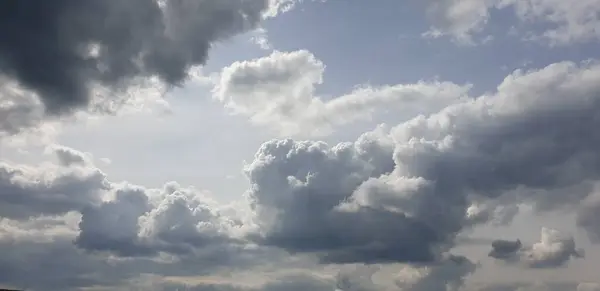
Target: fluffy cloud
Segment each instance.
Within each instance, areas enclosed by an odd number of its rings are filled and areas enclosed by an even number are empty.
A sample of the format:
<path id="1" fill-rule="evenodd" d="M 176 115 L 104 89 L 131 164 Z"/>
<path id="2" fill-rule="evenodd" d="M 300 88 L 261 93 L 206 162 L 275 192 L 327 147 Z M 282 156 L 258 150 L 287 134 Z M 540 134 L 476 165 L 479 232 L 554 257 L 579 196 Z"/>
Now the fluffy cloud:
<path id="1" fill-rule="evenodd" d="M 190 188 L 185 188 L 170 182 L 160 189 L 150 189 L 125 183 L 118 184 L 109 181 L 105 174 L 85 159 L 85 154 L 63 146 L 52 146 L 57 164 L 46 163 L 36 167 L 29 167 L 4 163 L 0 165 L 0 250 L 0 263 L 4 266 L 0 274 L 0 283 L 36 290 L 76 290 L 81 287 L 122 285 L 144 273 L 156 273 L 166 276 L 200 276 L 224 268 L 231 270 L 254 264 L 260 264 L 263 260 L 276 261 L 277 251 L 269 252 L 259 246 L 252 246 L 237 239 L 236 230 L 242 226 L 237 218 L 220 214 L 219 206 L 215 205 L 203 192 Z M 204 266 L 200 262 L 212 262 Z"/>
<path id="2" fill-rule="evenodd" d="M 38 130 L 44 121 L 58 119 L 80 109 L 103 113 L 126 109 L 158 105 L 162 108 L 166 104 L 162 97 L 169 88 L 181 85 L 192 78 L 191 69 L 204 65 L 214 44 L 234 36 L 257 28 L 261 20 L 292 9 L 299 0 L 230 0 L 222 1 L 136 0 L 127 2 L 98 0 L 80 1 L 61 0 L 50 3 L 27 0 L 3 1 L 0 7 L 4 14 L 0 15 L 0 38 L 4 39 L 0 47 L 0 139 L 25 131 Z"/>
<path id="3" fill-rule="evenodd" d="M 600 63 L 578 63 L 556 63 L 537 71 L 523 72 L 517 71 L 505 78 L 494 94 L 482 96 L 452 105 L 431 116 L 420 116 L 395 127 L 387 134 L 381 129 L 363 136 L 356 142 L 329 146 L 323 143 L 286 140 L 271 141 L 263 145 L 246 171 L 252 185 L 249 193 L 261 231 L 259 240 L 267 244 L 280 246 L 290 251 L 316 253 L 326 262 L 372 262 L 389 261 L 414 262 L 434 260 L 451 246 L 455 235 L 474 223 L 468 213 L 473 201 L 496 199 L 502 196 L 514 195 L 518 200 L 537 203 L 539 209 L 550 209 L 577 204 L 589 194 L 588 181 L 597 179 L 599 173 L 597 147 L 600 138 L 596 131 L 600 86 Z"/>
<path id="4" fill-rule="evenodd" d="M 301 50 L 292 52 L 274 52 L 269 56 L 249 61 L 237 62 L 223 69 L 221 76 L 213 91 L 215 98 L 223 103 L 234 113 L 248 117 L 254 123 L 276 129 L 280 134 L 287 135 L 305 133 L 317 135 L 327 133 L 335 126 L 347 124 L 359 120 L 369 119 L 376 110 L 393 108 L 397 117 L 408 119 L 418 114 L 425 114 L 436 111 L 465 97 L 471 85 L 457 85 L 449 82 L 425 81 L 413 84 L 372 87 L 368 86 L 360 87 L 347 94 L 333 98 L 316 95 L 316 87 L 323 82 L 324 64 L 308 51 Z"/>
<path id="5" fill-rule="evenodd" d="M 408 263 L 420 280 L 412 281 L 400 275 L 402 288 L 410 290 L 456 290 L 476 266 L 470 261 L 447 253 L 455 244 L 456 236 L 474 225 L 488 222 L 494 215 L 473 216 L 473 205 L 484 205 L 483 210 L 504 207 L 503 200 L 537 204 L 540 210 L 579 205 L 591 192 L 599 173 L 597 146 L 600 140 L 597 132 L 600 90 L 600 64 L 593 61 L 579 64 L 563 62 L 534 71 L 512 73 L 490 94 L 458 100 L 435 114 L 417 117 L 393 127 L 382 126 L 352 142 L 331 146 L 317 141 L 273 140 L 263 144 L 245 170 L 251 185 L 247 194 L 251 212 L 240 216 L 226 214 L 202 192 L 170 183 L 159 190 L 111 182 L 84 154 L 64 147 L 54 147 L 58 165 L 44 164 L 34 167 L 3 163 L 0 169 L 0 215 L 3 219 L 3 266 L 9 266 L 2 281 L 17 286 L 54 259 L 50 251 L 62 256 L 63 269 L 57 268 L 35 283 L 32 289 L 59 290 L 95 285 L 126 284 L 138 274 L 159 274 L 163 276 L 203 275 L 225 269 L 247 268 L 267 261 L 280 262 L 281 249 L 303 258 L 315 256 L 324 264 Z M 544 229 L 541 240 L 529 248 L 523 261 L 533 267 L 560 266 L 576 254 L 574 242 Z M 79 216 L 79 221 L 59 224 L 47 220 L 70 215 Z M 369 288 L 368 271 L 356 285 Z"/>
<path id="6" fill-rule="evenodd" d="M 100 202 L 102 193 L 108 189 L 109 185 L 103 172 L 94 168 L 66 168 L 49 165 L 37 168 L 0 163 L 0 216 L 13 219 L 26 219 L 43 215 L 60 215 L 72 211 L 79 211 L 91 204 Z"/>
<path id="7" fill-rule="evenodd" d="M 115 88 L 128 85 L 138 77 L 145 78 L 155 75 L 168 84 L 175 85 L 185 80 L 190 66 L 202 64 L 206 61 L 209 48 L 215 42 L 254 27 L 260 21 L 263 12 L 269 8 L 269 0 L 239 1 L 168 1 L 138 0 L 125 3 L 118 1 L 55 1 L 51 3 L 19 0 L 3 2 L 1 9 L 6 14 L 0 18 L 0 34 L 4 40 L 0 48 L 1 72 L 38 93 L 48 113 L 55 114 L 70 110 L 75 106 L 86 106 L 90 99 L 89 86 L 96 82 Z"/>
<path id="8" fill-rule="evenodd" d="M 575 243 L 573 238 L 564 236 L 556 230 L 547 228 L 543 228 L 541 232 L 541 237 L 539 242 L 527 247 L 523 246 L 520 240 L 514 241 L 496 240 L 492 245 L 492 250 L 488 256 L 509 262 L 521 262 L 532 268 L 542 268 L 563 267 L 572 258 L 579 258 L 583 256 L 583 251 L 576 249 Z"/>
<path id="9" fill-rule="evenodd" d="M 475 0 L 432 0 L 429 9 L 430 18 L 433 22 L 432 29 L 425 35 L 437 37 L 444 35 L 449 35 L 463 43 L 474 43 L 473 36 L 483 31 L 486 25 L 490 20 L 490 14 L 492 9 L 513 9 L 519 20 L 524 24 L 534 23 L 543 28 L 525 32 L 532 38 L 545 41 L 552 45 L 563 45 L 600 39 L 600 33 L 597 28 L 600 23 L 600 0 L 584 0 L 572 2 L 557 0 L 487 0 L 483 1 Z"/>

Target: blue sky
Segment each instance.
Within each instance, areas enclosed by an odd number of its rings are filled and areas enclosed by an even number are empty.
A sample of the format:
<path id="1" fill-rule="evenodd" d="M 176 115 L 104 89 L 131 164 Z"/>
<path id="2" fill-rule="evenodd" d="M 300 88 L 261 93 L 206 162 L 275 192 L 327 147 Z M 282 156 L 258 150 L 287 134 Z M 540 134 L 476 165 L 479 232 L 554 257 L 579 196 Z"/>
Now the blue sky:
<path id="1" fill-rule="evenodd" d="M 252 29 L 198 14 L 213 22 L 190 22 L 191 31 L 216 30 L 208 39 L 208 58 L 185 67 L 190 76 L 161 96 L 173 67 L 157 69 L 157 82 L 123 96 L 114 91 L 55 115 L 40 113 L 51 105 L 47 90 L 1 66 L 0 119 L 0 192 L 6 207 L 0 206 L 0 244 L 22 243 L 15 255 L 0 251 L 0 263 L 28 260 L 52 265 L 51 249 L 64 253 L 61 263 L 83 271 L 73 275 L 57 272 L 30 284 L 35 291 L 51 285 L 54 290 L 77 290 L 94 285 L 95 290 L 175 290 L 187 283 L 194 290 L 410 290 L 414 291 L 501 290 L 600 290 L 594 270 L 600 266 L 600 225 L 597 186 L 600 179 L 596 110 L 600 94 L 600 1 L 516 0 L 294 1 L 291 9 L 267 15 L 266 9 L 277 4 L 275 0 L 258 12 L 251 10 L 260 0 L 232 1 L 222 7 L 212 2 L 197 5 L 248 13 L 257 17 Z M 18 263 L 0 272 L 0 286 L 25 287 L 23 271 L 40 271 Z M 121 100 L 127 105 L 108 114 L 98 113 L 98 106 Z M 513 250 L 494 246 L 492 242 L 512 243 L 519 238 L 524 244 Z M 111 260 L 125 271 L 119 276 L 104 266 Z M 101 82 L 92 93 L 122 85 Z M 195 52 L 193 41 L 176 44 Z M 129 86 L 129 75 L 114 77 Z M 255 39 L 262 38 L 269 47 L 261 47 Z M 137 78 L 150 80 L 141 70 Z M 31 110 L 18 111 L 18 103 Z"/>

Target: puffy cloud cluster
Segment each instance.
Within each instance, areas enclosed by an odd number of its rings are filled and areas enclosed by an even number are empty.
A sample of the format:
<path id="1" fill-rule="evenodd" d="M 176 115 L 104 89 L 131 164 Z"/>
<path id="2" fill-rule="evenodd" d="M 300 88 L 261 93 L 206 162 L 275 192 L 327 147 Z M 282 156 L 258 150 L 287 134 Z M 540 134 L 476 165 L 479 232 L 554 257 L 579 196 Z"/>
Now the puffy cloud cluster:
<path id="1" fill-rule="evenodd" d="M 0 217 L 19 220 L 33 218 L 42 215 L 61 215 L 71 211 L 79 211 L 91 204 L 100 202 L 102 193 L 110 188 L 103 172 L 95 168 L 67 168 L 48 165 L 37 168 L 22 166 L 16 166 L 0 162 Z"/>
<path id="2" fill-rule="evenodd" d="M 474 202 L 495 200 L 508 195 L 521 201 L 537 203 L 539 209 L 553 209 L 567 205 L 578 205 L 589 193 L 588 181 L 598 179 L 600 162 L 597 148 L 600 138 L 596 130 L 600 100 L 600 64 L 595 62 L 578 64 L 565 62 L 554 64 L 540 70 L 527 72 L 516 71 L 505 79 L 494 94 L 481 96 L 457 103 L 429 116 L 420 116 L 394 127 L 387 133 L 381 129 L 363 136 L 356 142 L 330 146 L 317 142 L 277 140 L 264 144 L 246 170 L 251 183 L 250 195 L 260 228 L 259 241 L 295 252 L 317 253 L 323 261 L 340 263 L 393 261 L 406 262 L 433 261 L 452 246 L 455 236 L 474 223 L 468 212 Z"/>
<path id="3" fill-rule="evenodd" d="M 66 290 L 84 286 L 125 284 L 140 274 L 159 274 L 165 276 L 187 276 L 254 266 L 263 262 L 282 262 L 282 250 L 304 259 L 316 256 L 323 265 L 394 263 L 409 264 L 396 285 L 406 290 L 457 290 L 477 266 L 468 259 L 447 254 L 456 245 L 456 236 L 476 225 L 515 215 L 514 203 L 534 203 L 539 211 L 576 206 L 589 196 L 599 175 L 598 135 L 600 94 L 600 65 L 596 62 L 575 63 L 563 62 L 534 71 L 516 71 L 505 78 L 494 93 L 460 99 L 436 113 L 419 116 L 393 127 L 381 126 L 352 142 L 333 145 L 315 141 L 273 140 L 263 144 L 245 170 L 250 183 L 248 192 L 249 212 L 239 216 L 226 213 L 200 191 L 170 183 L 158 190 L 111 182 L 94 164 L 93 156 L 60 146 L 50 148 L 56 156 L 56 164 L 45 164 L 35 167 L 2 163 L 0 167 L 0 201 L 2 260 L 2 282 L 22 286 L 27 275 L 39 272 L 60 253 L 64 269 L 56 268 L 30 286 L 35 290 Z M 558 267 L 580 254 L 572 240 L 545 228 L 540 241 L 525 250 L 516 243 L 498 242 L 493 246 L 497 254 L 517 253 L 520 260 L 532 267 Z M 340 274 L 336 284 L 340 290 L 369 290 L 371 271 L 365 269 L 357 283 Z M 595 221 L 581 211 L 580 224 L 590 230 L 595 229 Z"/>
<path id="4" fill-rule="evenodd" d="M 235 226 L 235 222 L 219 215 L 216 207 L 202 197 L 200 193 L 190 189 L 183 188 L 176 184 L 170 183 L 158 192 L 137 187 L 127 187 L 115 190 L 114 199 L 106 201 L 101 204 L 83 209 L 81 213 L 82 217 L 79 226 L 80 232 L 75 241 L 76 245 L 84 249 L 94 251 L 111 251 L 124 256 L 140 256 L 155 255 L 159 252 L 171 253 L 179 255 L 194 254 L 197 250 L 218 252 L 227 248 L 234 243 L 231 233 Z M 153 202 L 150 197 L 155 197 Z"/>
<path id="5" fill-rule="evenodd" d="M 465 97 L 471 86 L 437 81 L 423 81 L 413 84 L 401 84 L 389 86 L 366 86 L 360 87 L 347 94 L 333 98 L 316 94 L 317 87 L 322 83 L 325 65 L 311 53 L 305 50 L 290 52 L 276 51 L 265 57 L 248 61 L 236 62 L 222 70 L 220 77 L 213 91 L 214 97 L 235 113 L 249 118 L 253 123 L 270 127 L 283 135 L 296 135 L 300 134 L 321 135 L 328 133 L 336 126 L 344 125 L 360 120 L 370 119 L 377 110 L 393 109 L 397 118 L 407 120 L 417 115 L 435 112 Z"/>
<path id="6" fill-rule="evenodd" d="M 545 268 L 560 267 L 566 265 L 571 258 L 579 258 L 583 256 L 583 251 L 576 248 L 573 237 L 567 237 L 561 234 L 557 230 L 546 228 L 542 228 L 540 241 L 530 246 L 524 247 L 520 240 L 515 241 L 497 240 L 492 243 L 492 251 L 488 254 L 491 257 L 509 262 L 520 262 L 531 268 Z"/>
<path id="7" fill-rule="evenodd" d="M 110 182 L 104 173 L 94 166 L 91 156 L 63 146 L 51 146 L 50 150 L 56 155 L 56 163 L 46 163 L 36 167 L 0 163 L 0 241 L 0 261 L 3 266 L 0 276 L 0 282 L 21 287 L 26 286 L 34 290 L 74 290 L 79 287 L 121 285 L 143 273 L 155 273 L 186 276 L 199 275 L 226 266 L 231 269 L 273 258 L 273 253 L 268 257 L 261 248 L 240 243 L 236 238 L 235 229 L 240 229 L 240 222 L 231 217 L 221 215 L 218 207 L 204 193 L 192 188 L 184 188 L 175 183 L 169 183 L 160 189 L 150 189 L 138 186 Z M 207 266 L 201 266 L 197 264 L 211 261 Z M 32 274 L 39 274 L 33 281 Z"/>

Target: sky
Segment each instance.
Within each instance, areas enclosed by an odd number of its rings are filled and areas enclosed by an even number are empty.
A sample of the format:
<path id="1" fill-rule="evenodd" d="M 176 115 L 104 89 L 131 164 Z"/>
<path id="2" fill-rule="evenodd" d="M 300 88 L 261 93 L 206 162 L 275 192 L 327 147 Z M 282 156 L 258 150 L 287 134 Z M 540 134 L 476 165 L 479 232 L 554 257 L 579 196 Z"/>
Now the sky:
<path id="1" fill-rule="evenodd" d="M 597 270 L 600 266 L 600 136 L 595 129 L 600 125 L 600 0 L 129 0 L 42 1 L 0 0 L 0 287 L 30 290 L 273 291 L 394 291 L 600 291 Z"/>

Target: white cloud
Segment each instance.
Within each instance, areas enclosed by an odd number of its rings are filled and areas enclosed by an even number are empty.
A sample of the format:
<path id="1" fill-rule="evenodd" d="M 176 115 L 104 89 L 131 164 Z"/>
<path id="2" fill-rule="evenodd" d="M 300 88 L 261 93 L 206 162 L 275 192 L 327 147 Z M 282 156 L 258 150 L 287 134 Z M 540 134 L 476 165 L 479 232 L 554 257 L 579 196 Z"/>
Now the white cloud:
<path id="1" fill-rule="evenodd" d="M 423 35 L 427 37 L 438 37 L 446 35 L 450 35 L 458 42 L 462 44 L 476 44 L 473 35 L 482 31 L 489 20 L 490 16 L 489 10 L 496 0 L 430 0 L 430 5 L 427 12 L 429 20 L 433 22 L 432 28 Z"/>
<path id="2" fill-rule="evenodd" d="M 301 50 L 292 52 L 282 52 L 276 51 L 266 57 L 249 61 L 237 62 L 223 69 L 220 80 L 213 90 L 214 96 L 233 112 L 247 117 L 256 124 L 273 128 L 280 134 L 285 136 L 302 134 L 321 135 L 329 133 L 334 127 L 351 123 L 358 120 L 369 120 L 377 110 L 393 110 L 399 120 L 408 119 L 416 115 L 433 112 L 467 97 L 471 85 L 459 85 L 448 82 L 430 81 L 423 81 L 413 84 L 402 84 L 387 86 L 361 86 L 347 94 L 332 98 L 316 95 L 317 86 L 323 82 L 324 64 L 308 51 Z"/>
<path id="3" fill-rule="evenodd" d="M 559 0 L 504 0 L 504 5 L 513 5 L 518 16 L 522 20 L 526 22 L 538 22 L 549 28 L 544 29 L 539 37 L 554 45 L 563 45 L 592 40 L 600 40 L 600 0 L 594 0 L 563 1 Z"/>
<path id="4" fill-rule="evenodd" d="M 79 151 L 55 146 L 58 163 L 27 166 L 3 162 L 0 166 L 0 216 L 4 218 L 0 240 L 0 265 L 10 266 L 10 272 L 0 272 L 0 281 L 19 286 L 29 281 L 33 290 L 67 290 L 85 286 L 124 286 L 141 274 L 149 273 L 165 276 L 204 276 L 224 271 L 249 270 L 262 263 L 281 269 L 299 257 L 313 264 L 314 257 L 329 265 L 407 263 L 417 279 L 408 280 L 403 274 L 398 284 L 407 290 L 457 290 L 477 266 L 466 258 L 449 255 L 457 235 L 475 225 L 489 222 L 493 215 L 472 219 L 472 205 L 479 203 L 491 209 L 507 203 L 533 203 L 547 210 L 580 205 L 592 191 L 585 184 L 600 178 L 598 136 L 600 97 L 600 62 L 572 63 L 563 61 L 538 70 L 512 72 L 493 92 L 474 98 L 463 98 L 465 88 L 448 83 L 450 100 L 436 113 L 418 116 L 392 127 L 381 126 L 352 142 L 330 146 L 319 141 L 272 140 L 263 144 L 245 170 L 251 186 L 246 194 L 248 213 L 242 209 L 226 210 L 210 200 L 205 192 L 171 183 L 157 189 L 113 182 Z M 264 71 L 253 62 L 237 64 L 244 70 L 230 72 L 229 79 L 242 86 L 225 92 L 243 92 L 258 80 L 277 80 L 263 84 L 260 92 L 276 92 L 281 82 L 291 90 L 310 90 L 321 76 L 323 67 L 308 52 L 274 53 L 291 61 L 280 63 L 267 58 L 259 61 L 273 70 Z M 561 265 L 573 255 L 575 244 L 546 229 L 539 243 L 532 246 L 526 256 L 532 266 L 543 264 Z M 354 112 L 355 105 L 362 109 L 373 104 L 392 104 L 412 94 L 391 94 L 359 98 L 341 97 L 342 103 L 322 102 L 319 108 L 334 108 L 333 112 Z M 418 96 L 440 96 L 439 86 L 400 85 L 392 92 L 419 91 Z M 238 95 L 224 101 L 252 113 L 261 109 Z M 362 290 L 370 288 L 370 272 L 364 271 L 354 286 L 342 290 Z M 317 102 L 298 93 L 291 100 L 310 104 Z M 288 69 L 290 63 L 308 73 L 298 76 Z M 256 100 L 268 104 L 268 97 L 259 94 Z M 62 267 L 43 270 L 51 262 Z M 501 200 L 506 195 L 515 195 L 515 199 Z M 297 79 L 301 85 L 286 80 Z M 208 288 L 204 283 L 196 288 Z"/>
<path id="5" fill-rule="evenodd" d="M 429 9 L 430 19 L 433 23 L 432 28 L 424 35 L 435 37 L 447 35 L 462 43 L 472 44 L 476 42 L 475 36 L 483 32 L 488 22 L 495 21 L 490 16 L 492 9 L 513 9 L 517 17 L 525 27 L 525 33 L 528 39 L 542 40 L 552 45 L 567 45 L 575 43 L 591 41 L 600 39 L 600 0 L 590 0 L 567 1 L 559 0 L 432 0 Z M 539 28 L 533 29 L 528 29 L 532 23 Z"/>

